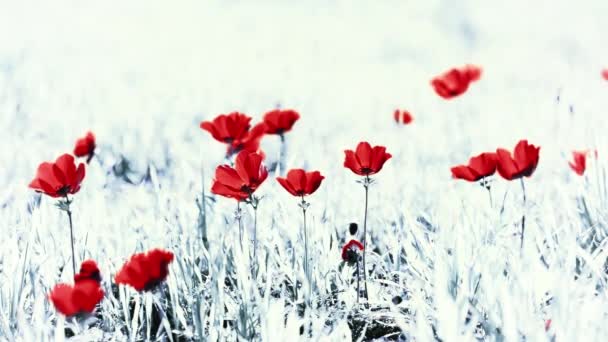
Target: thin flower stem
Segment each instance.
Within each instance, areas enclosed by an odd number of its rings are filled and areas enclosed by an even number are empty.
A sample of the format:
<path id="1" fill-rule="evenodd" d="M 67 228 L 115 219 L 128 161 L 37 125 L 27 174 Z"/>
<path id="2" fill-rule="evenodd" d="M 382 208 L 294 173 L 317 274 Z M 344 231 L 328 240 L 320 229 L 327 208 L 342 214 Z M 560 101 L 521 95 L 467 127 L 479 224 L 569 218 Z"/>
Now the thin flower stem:
<path id="1" fill-rule="evenodd" d="M 520 178 L 523 196 L 523 211 L 521 223 L 521 236 L 520 249 L 523 250 L 524 241 L 525 227 L 525 221 L 526 201 L 526 195 L 524 179 Z"/>
<path id="2" fill-rule="evenodd" d="M 285 166 L 286 146 L 286 140 L 284 134 L 279 135 L 281 143 L 280 145 L 279 160 L 277 163 L 277 167 L 276 167 L 278 170 L 275 169 L 275 174 L 280 174 L 280 175 L 284 174 L 285 170 Z"/>
<path id="3" fill-rule="evenodd" d="M 73 226 L 72 217 L 72 213 L 69 206 L 71 202 L 70 201 L 67 195 L 65 196 L 66 204 L 66 212 L 68 216 L 70 229 L 70 236 L 71 248 L 72 258 L 73 274 L 75 277 L 76 271 L 75 251 L 74 247 Z"/>
<path id="4" fill-rule="evenodd" d="M 486 186 L 486 188 L 488 192 L 489 200 L 491 209 L 492 207 L 493 209 L 493 200 L 492 195 L 491 188 L 490 186 Z"/>
<path id="5" fill-rule="evenodd" d="M 364 182 L 365 194 L 365 203 L 363 235 L 363 243 L 364 247 L 363 250 L 363 269 L 364 289 L 365 287 L 364 293 L 365 299 L 369 299 L 368 295 L 367 278 L 366 262 L 367 242 L 367 223 L 368 201 L 368 197 L 369 183 L 370 179 L 367 175 Z"/>
<path id="6" fill-rule="evenodd" d="M 360 298 L 360 267 L 359 260 L 357 257 L 356 268 L 356 272 L 357 290 L 357 304 L 359 304 Z"/>
<path id="7" fill-rule="evenodd" d="M 305 200 L 303 195 L 301 204 L 303 216 L 303 220 L 304 242 L 304 246 L 305 252 L 303 265 L 306 278 L 308 283 L 309 289 L 309 299 L 311 292 L 312 287 L 311 280 L 311 276 L 309 268 L 308 245 L 308 237 L 306 223 L 306 208 L 307 204 Z"/>
<path id="8" fill-rule="evenodd" d="M 237 203 L 236 215 L 235 215 L 238 222 L 239 234 L 239 241 L 241 250 L 243 250 L 243 231 L 241 215 L 240 202 L 239 200 Z"/>
<path id="9" fill-rule="evenodd" d="M 257 263 L 257 249 L 258 245 L 257 234 L 257 206 L 255 206 L 254 209 L 254 262 Z"/>

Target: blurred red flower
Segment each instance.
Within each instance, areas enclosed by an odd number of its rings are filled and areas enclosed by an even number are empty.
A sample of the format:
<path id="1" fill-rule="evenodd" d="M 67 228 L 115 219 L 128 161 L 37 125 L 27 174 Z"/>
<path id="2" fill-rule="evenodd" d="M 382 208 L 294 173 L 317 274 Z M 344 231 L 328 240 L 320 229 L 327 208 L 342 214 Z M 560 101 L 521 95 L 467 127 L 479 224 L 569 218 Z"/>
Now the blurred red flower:
<path id="1" fill-rule="evenodd" d="M 45 194 L 54 198 L 67 196 L 69 194 L 76 194 L 80 189 L 81 183 L 85 176 L 85 166 L 81 162 L 76 168 L 74 157 L 68 154 L 62 154 L 54 163 L 44 162 L 39 165 L 35 178 L 30 182 L 29 187 L 37 191 Z"/>
<path id="2" fill-rule="evenodd" d="M 602 77 L 606 80 L 608 81 L 608 69 L 604 69 L 602 72 Z"/>
<path id="3" fill-rule="evenodd" d="M 291 194 L 299 197 L 309 195 L 315 192 L 319 187 L 324 178 L 319 171 L 306 172 L 304 169 L 292 169 L 287 174 L 287 178 L 277 177 L 277 181 Z"/>
<path id="4" fill-rule="evenodd" d="M 466 65 L 460 68 L 453 68 L 446 72 L 432 79 L 431 84 L 438 95 L 445 99 L 451 99 L 465 93 L 471 82 L 479 80 L 482 72 L 480 67 L 472 65 Z"/>
<path id="5" fill-rule="evenodd" d="M 228 146 L 227 155 L 231 155 L 239 152 L 244 150 L 250 152 L 257 152 L 264 157 L 263 151 L 260 151 L 260 144 L 263 137 L 266 131 L 266 127 L 264 123 L 259 123 L 250 130 L 241 138 L 233 140 Z"/>
<path id="6" fill-rule="evenodd" d="M 569 165 L 573 171 L 577 174 L 581 176 L 583 175 L 586 169 L 586 158 L 588 151 L 573 151 L 572 153 L 573 157 L 573 161 L 569 161 Z"/>
<path id="7" fill-rule="evenodd" d="M 393 114 L 395 122 L 400 123 L 407 124 L 405 125 L 410 124 L 413 120 L 413 116 L 411 115 L 409 111 L 405 110 L 401 111 L 398 109 L 396 109 Z"/>
<path id="8" fill-rule="evenodd" d="M 87 163 L 90 161 L 94 154 L 94 151 L 96 147 L 96 143 L 94 134 L 92 132 L 88 132 L 84 137 L 77 140 L 75 146 L 73 154 L 77 157 L 87 157 Z"/>
<path id="9" fill-rule="evenodd" d="M 264 122 L 266 126 L 266 134 L 276 134 L 281 135 L 291 130 L 294 124 L 300 117 L 299 113 L 294 110 L 288 109 L 284 110 L 276 109 L 266 113 L 264 116 Z"/>
<path id="10" fill-rule="evenodd" d="M 502 177 L 508 180 L 512 180 L 524 177 L 530 177 L 536 168 L 539 160 L 539 154 L 540 148 L 528 143 L 528 140 L 521 140 L 515 147 L 513 157 L 509 151 L 501 148 L 497 149 L 497 171 Z"/>
<path id="11" fill-rule="evenodd" d="M 250 126 L 251 117 L 239 112 L 233 112 L 229 114 L 221 114 L 211 121 L 204 121 L 200 123 L 201 129 L 208 131 L 212 136 L 215 139 L 220 142 L 231 144 L 235 140 L 243 139 L 249 130 Z"/>
<path id="12" fill-rule="evenodd" d="M 461 179 L 472 182 L 477 181 L 485 177 L 491 176 L 496 171 L 497 157 L 496 153 L 489 152 L 491 153 L 481 153 L 480 155 L 470 158 L 468 165 L 459 165 L 451 168 L 452 177 L 456 179 Z"/>
<path id="13" fill-rule="evenodd" d="M 134 254 L 122 267 L 115 277 L 115 283 L 120 284 L 128 285 L 139 291 L 150 291 L 154 289 L 165 280 L 168 274 L 168 265 L 173 261 L 174 257 L 172 252 L 160 249 L 154 249 L 144 253 Z"/>
<path id="14" fill-rule="evenodd" d="M 268 171 L 262 164 L 263 157 L 260 154 L 243 150 L 237 155 L 234 168 L 228 165 L 222 165 L 217 167 L 213 184 L 211 190 L 212 193 L 241 201 L 246 199 L 264 182 L 268 175 Z"/>
<path id="15" fill-rule="evenodd" d="M 79 273 L 74 276 L 75 283 L 85 280 L 94 280 L 99 283 L 101 280 L 101 274 L 99 268 L 94 260 L 87 260 L 82 262 Z"/>
<path id="16" fill-rule="evenodd" d="M 343 260 L 349 264 L 353 264 L 357 262 L 359 256 L 359 252 L 364 250 L 363 244 L 358 241 L 353 239 L 343 246 L 341 256 Z"/>
<path id="17" fill-rule="evenodd" d="M 97 305 L 104 298 L 104 292 L 100 285 L 101 276 L 94 260 L 87 260 L 81 264 L 80 273 L 75 275 L 75 284 L 71 285 L 63 283 L 58 284 L 54 286 L 49 295 L 50 300 L 59 312 L 68 317 L 83 313 L 92 313 Z"/>
<path id="18" fill-rule="evenodd" d="M 374 146 L 373 149 L 368 142 L 360 142 L 357 146 L 356 151 L 349 150 L 345 150 L 345 155 L 344 166 L 349 169 L 357 175 L 366 176 L 372 175 L 378 173 L 382 168 L 385 162 L 392 157 L 390 153 L 386 153 L 386 147 L 382 146 Z"/>

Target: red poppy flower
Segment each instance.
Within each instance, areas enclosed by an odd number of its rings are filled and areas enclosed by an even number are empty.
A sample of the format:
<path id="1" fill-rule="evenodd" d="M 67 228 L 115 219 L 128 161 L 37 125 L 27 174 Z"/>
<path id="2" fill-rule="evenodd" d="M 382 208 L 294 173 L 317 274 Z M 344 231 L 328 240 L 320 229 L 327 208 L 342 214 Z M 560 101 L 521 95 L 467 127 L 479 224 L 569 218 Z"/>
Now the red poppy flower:
<path id="1" fill-rule="evenodd" d="M 241 138 L 233 140 L 228 147 L 227 154 L 229 156 L 233 154 L 244 150 L 251 152 L 257 152 L 263 156 L 263 152 L 260 150 L 260 146 L 261 140 L 264 135 L 266 131 L 266 127 L 264 123 L 261 123 L 256 125 L 250 130 Z"/>
<path id="2" fill-rule="evenodd" d="M 382 146 L 374 146 L 373 149 L 368 142 L 360 142 L 355 151 L 349 150 L 345 150 L 345 157 L 344 166 L 356 174 L 363 176 L 367 176 L 375 174 L 381 170 L 385 162 L 392 157 L 390 153 L 386 153 L 386 147 Z"/>
<path id="3" fill-rule="evenodd" d="M 602 77 L 606 80 L 608 81 L 608 69 L 604 69 L 602 72 Z"/>
<path id="4" fill-rule="evenodd" d="M 75 157 L 88 157 L 87 162 L 93 157 L 96 146 L 95 135 L 91 132 L 87 132 L 86 136 L 77 140 L 75 145 L 74 152 Z"/>
<path id="5" fill-rule="evenodd" d="M 481 73 L 481 68 L 473 65 L 465 65 L 464 67 L 458 68 L 453 68 L 439 76 L 432 79 L 431 84 L 438 95 L 445 99 L 451 99 L 465 93 L 471 82 L 479 80 Z"/>
<path id="6" fill-rule="evenodd" d="M 234 169 L 228 165 L 217 166 L 214 182 L 212 186 L 211 192 L 215 194 L 241 201 L 246 199 L 264 182 L 268 175 L 268 171 L 262 164 L 263 157 L 260 154 L 243 150 L 237 155 Z"/>
<path id="7" fill-rule="evenodd" d="M 45 193 L 47 195 L 55 198 L 77 193 L 80 189 L 80 185 L 85 176 L 85 166 L 81 163 L 76 167 L 73 156 L 66 154 L 62 154 L 54 163 L 44 162 L 39 165 L 35 178 L 30 182 L 29 187 L 39 192 Z"/>
<path id="8" fill-rule="evenodd" d="M 249 131 L 251 118 L 244 114 L 237 112 L 233 112 L 227 115 L 222 113 L 210 122 L 206 121 L 200 123 L 200 128 L 211 133 L 212 137 L 218 141 L 225 143 L 231 144 L 233 141 L 242 139 L 246 136 L 248 131 Z"/>
<path id="9" fill-rule="evenodd" d="M 349 264 L 355 264 L 358 260 L 360 250 L 363 251 L 364 247 L 359 241 L 353 239 L 343 246 L 341 255 L 343 260 Z"/>
<path id="10" fill-rule="evenodd" d="M 491 176 L 496 171 L 497 157 L 496 153 L 481 153 L 480 155 L 470 158 L 468 165 L 459 165 L 451 168 L 451 172 L 454 179 L 462 179 L 467 181 L 474 182 L 486 177 Z"/>
<path id="11" fill-rule="evenodd" d="M 74 276 L 75 283 L 85 280 L 94 280 L 101 283 L 101 276 L 99 268 L 94 260 L 87 260 L 82 262 L 79 273 Z"/>
<path id="12" fill-rule="evenodd" d="M 586 158 L 588 151 L 574 151 L 572 152 L 573 156 L 573 161 L 569 162 L 569 165 L 573 171 L 577 174 L 581 176 L 583 175 L 586 169 Z"/>
<path id="13" fill-rule="evenodd" d="M 396 123 L 410 124 L 413 120 L 413 116 L 406 110 L 401 111 L 397 108 L 394 112 L 394 119 Z"/>
<path id="14" fill-rule="evenodd" d="M 98 303 L 100 303 L 105 294 L 99 283 L 93 280 L 83 280 L 71 285 L 63 283 L 55 285 L 49 295 L 50 300 L 58 311 L 68 317 L 83 313 L 92 313 Z"/>
<path id="15" fill-rule="evenodd" d="M 120 284 L 128 285 L 139 291 L 148 291 L 152 290 L 165 280 L 168 274 L 168 265 L 173 261 L 174 257 L 172 252 L 160 249 L 154 249 L 144 253 L 133 254 L 129 261 L 125 263 L 115 277 L 115 283 Z"/>
<path id="16" fill-rule="evenodd" d="M 302 169 L 292 169 L 287 174 L 287 178 L 277 177 L 277 181 L 291 194 L 299 197 L 312 194 L 318 189 L 321 183 L 324 178 L 319 171 L 306 172 Z"/>
<path id="17" fill-rule="evenodd" d="M 268 112 L 264 116 L 264 122 L 266 126 L 266 133 L 271 134 L 276 134 L 281 135 L 291 130 L 294 124 L 300 117 L 299 113 L 294 110 L 289 109 L 285 110 L 276 109 Z"/>
<path id="18" fill-rule="evenodd" d="M 529 144 L 527 140 L 520 140 L 516 146 L 512 157 L 510 152 L 501 148 L 497 149 L 497 171 L 502 177 L 508 180 L 517 179 L 523 177 L 530 177 L 535 170 L 538 164 L 540 147 Z"/>

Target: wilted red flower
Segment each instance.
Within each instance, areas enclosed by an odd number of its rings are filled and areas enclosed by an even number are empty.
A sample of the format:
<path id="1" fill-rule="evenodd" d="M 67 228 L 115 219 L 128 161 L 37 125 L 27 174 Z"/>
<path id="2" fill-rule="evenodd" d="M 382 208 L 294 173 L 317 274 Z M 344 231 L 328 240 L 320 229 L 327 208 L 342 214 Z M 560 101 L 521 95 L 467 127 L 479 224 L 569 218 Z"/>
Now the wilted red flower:
<path id="1" fill-rule="evenodd" d="M 37 191 L 45 194 L 54 198 L 67 196 L 69 194 L 74 194 L 79 191 L 81 183 L 85 176 L 85 166 L 81 163 L 76 167 L 73 156 L 68 154 L 62 154 L 54 163 L 44 162 L 39 165 L 35 178 L 30 182 L 29 187 Z"/>
<path id="2" fill-rule="evenodd" d="M 300 117 L 299 113 L 294 110 L 289 109 L 283 110 L 279 109 L 275 109 L 266 113 L 264 116 L 264 122 L 266 126 L 266 133 L 271 134 L 276 134 L 281 135 L 291 130 L 294 124 Z"/>
<path id="3" fill-rule="evenodd" d="M 602 77 L 606 80 L 608 81 L 608 69 L 604 69 L 602 72 Z"/>
<path id="4" fill-rule="evenodd" d="M 438 95 L 445 99 L 451 99 L 464 93 L 468 88 L 471 82 L 479 80 L 482 71 L 480 67 L 472 65 L 465 65 L 464 67 L 458 68 L 453 68 L 446 72 L 432 79 L 431 84 Z"/>
<path id="5" fill-rule="evenodd" d="M 217 166 L 214 182 L 212 186 L 211 192 L 215 194 L 241 201 L 246 199 L 264 182 L 268 175 L 268 171 L 262 164 L 263 157 L 260 154 L 243 150 L 237 155 L 234 169 L 228 165 Z"/>
<path id="6" fill-rule="evenodd" d="M 343 246 L 341 255 L 343 260 L 349 264 L 353 264 L 357 262 L 359 257 L 359 252 L 364 251 L 364 246 L 358 241 L 353 239 Z"/>
<path id="7" fill-rule="evenodd" d="M 502 177 L 508 180 L 512 180 L 524 177 L 530 177 L 536 168 L 539 160 L 539 154 L 540 148 L 528 143 L 528 140 L 521 140 L 515 147 L 513 157 L 509 151 L 501 148 L 497 149 L 497 171 Z"/>
<path id="8" fill-rule="evenodd" d="M 85 280 L 93 280 L 99 283 L 101 280 L 101 276 L 100 271 L 95 261 L 91 260 L 87 260 L 82 262 L 79 273 L 74 276 L 75 283 Z"/>
<path id="9" fill-rule="evenodd" d="M 87 132 L 86 136 L 77 140 L 75 145 L 74 152 L 75 157 L 87 157 L 87 163 L 93 157 L 96 146 L 95 135 L 91 132 Z"/>
<path id="10" fill-rule="evenodd" d="M 451 168 L 451 171 L 453 178 L 466 180 L 472 182 L 477 181 L 485 177 L 491 176 L 496 171 L 497 157 L 496 153 L 489 152 L 491 153 L 481 153 L 480 155 L 470 158 L 468 165 L 459 165 Z"/>
<path id="11" fill-rule="evenodd" d="M 394 112 L 394 121 L 398 123 L 409 124 L 413 121 L 413 117 L 410 113 L 409 111 L 405 110 L 401 111 L 397 108 Z"/>
<path id="12" fill-rule="evenodd" d="M 134 254 L 122 267 L 115 277 L 115 283 L 120 284 L 128 285 L 139 291 L 148 291 L 152 290 L 165 280 L 168 274 L 168 265 L 173 261 L 174 257 L 172 252 L 160 249 L 154 249 L 144 253 Z"/>
<path id="13" fill-rule="evenodd" d="M 356 151 L 349 150 L 345 150 L 345 157 L 344 166 L 349 169 L 357 175 L 366 176 L 375 174 L 381 170 L 385 162 L 392 157 L 390 153 L 386 153 L 386 147 L 382 146 L 374 146 L 373 149 L 368 142 L 360 142 L 357 146 Z"/>
<path id="14" fill-rule="evenodd" d="M 249 130 L 250 126 L 250 122 L 252 118 L 242 113 L 237 112 L 233 112 L 229 114 L 222 114 L 218 116 L 210 122 L 208 121 L 204 121 L 200 123 L 200 128 L 211 133 L 213 138 L 221 142 L 231 144 L 233 141 L 243 139 Z"/>
<path id="15" fill-rule="evenodd" d="M 287 174 L 287 178 L 277 177 L 277 181 L 291 194 L 299 197 L 312 194 L 318 189 L 321 183 L 324 178 L 319 171 L 307 172 L 302 169 L 292 169 Z"/>
<path id="16" fill-rule="evenodd" d="M 583 175 L 586 169 L 586 158 L 588 151 L 573 151 L 572 153 L 573 157 L 573 161 L 569 161 L 569 165 L 573 171 L 577 174 L 581 176 Z"/>

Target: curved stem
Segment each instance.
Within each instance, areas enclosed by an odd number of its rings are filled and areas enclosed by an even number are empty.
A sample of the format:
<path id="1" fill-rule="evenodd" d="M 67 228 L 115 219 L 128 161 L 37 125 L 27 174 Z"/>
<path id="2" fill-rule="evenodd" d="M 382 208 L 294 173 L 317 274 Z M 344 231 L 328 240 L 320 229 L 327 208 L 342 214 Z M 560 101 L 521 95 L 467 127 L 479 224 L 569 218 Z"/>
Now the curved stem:
<path id="1" fill-rule="evenodd" d="M 70 202 L 68 197 L 66 194 L 65 198 L 66 202 L 66 212 L 68 216 L 69 221 L 70 233 L 71 250 L 72 256 L 72 260 L 73 274 L 75 277 L 76 271 L 75 252 L 74 245 L 73 226 L 72 217 L 72 213 L 69 206 Z"/>
<path id="2" fill-rule="evenodd" d="M 365 287 L 364 293 L 365 299 L 369 299 L 368 295 L 367 278 L 366 262 L 367 240 L 367 223 L 368 201 L 369 180 L 369 176 L 366 176 L 364 183 L 365 193 L 365 207 L 364 216 L 363 239 L 363 246 L 364 244 L 363 253 L 363 269 L 364 289 Z"/>

